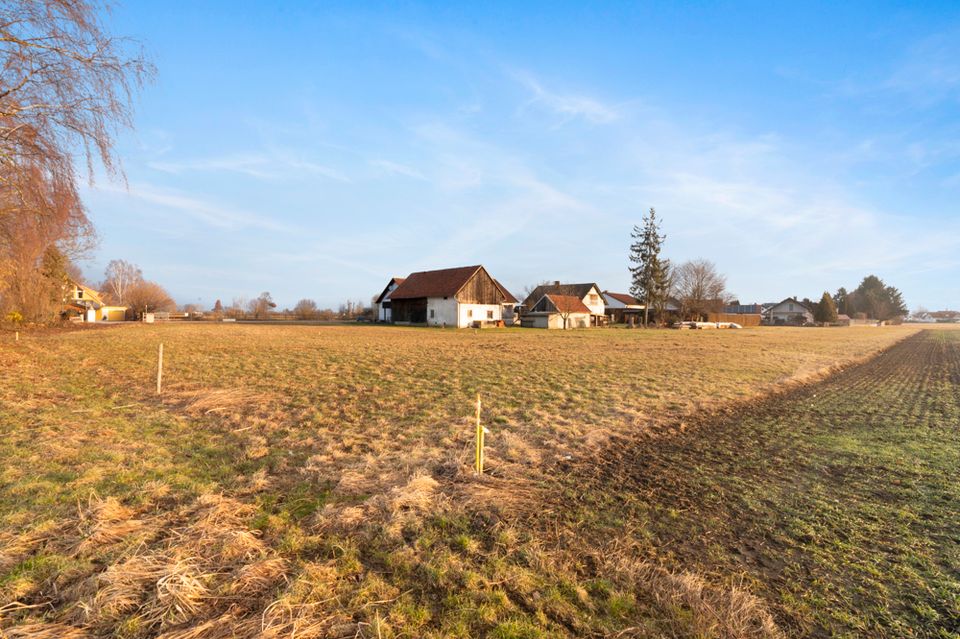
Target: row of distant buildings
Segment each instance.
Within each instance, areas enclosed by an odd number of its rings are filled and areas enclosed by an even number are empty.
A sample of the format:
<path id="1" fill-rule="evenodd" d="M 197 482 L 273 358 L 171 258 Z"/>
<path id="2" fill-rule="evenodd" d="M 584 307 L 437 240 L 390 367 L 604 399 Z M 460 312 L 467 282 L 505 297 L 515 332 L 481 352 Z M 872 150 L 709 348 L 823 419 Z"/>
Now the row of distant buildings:
<path id="1" fill-rule="evenodd" d="M 463 327 L 490 325 L 519 325 L 527 327 L 556 329 L 597 327 L 613 323 L 640 323 L 645 309 L 642 302 L 629 294 L 603 290 L 595 283 L 562 283 L 558 281 L 537 286 L 521 302 L 481 265 L 463 267 L 417 272 L 405 277 L 392 277 L 374 301 L 374 319 L 379 322 L 399 324 Z M 800 325 L 814 321 L 811 310 L 794 298 L 775 304 L 736 305 L 723 307 L 722 319 L 726 321 L 740 321 L 750 325 L 762 323 Z M 679 319 L 680 303 L 670 299 L 663 310 L 667 317 L 661 319 Z"/>
<path id="2" fill-rule="evenodd" d="M 398 324 L 424 324 L 436 326 L 468 327 L 486 325 L 521 325 L 545 328 L 584 327 L 603 325 L 608 321 L 604 294 L 595 283 L 540 285 L 521 302 L 481 265 L 470 266 L 412 273 L 408 277 L 392 277 L 375 300 L 374 311 L 376 321 Z M 630 297 L 627 305 L 637 305 L 637 301 Z"/>

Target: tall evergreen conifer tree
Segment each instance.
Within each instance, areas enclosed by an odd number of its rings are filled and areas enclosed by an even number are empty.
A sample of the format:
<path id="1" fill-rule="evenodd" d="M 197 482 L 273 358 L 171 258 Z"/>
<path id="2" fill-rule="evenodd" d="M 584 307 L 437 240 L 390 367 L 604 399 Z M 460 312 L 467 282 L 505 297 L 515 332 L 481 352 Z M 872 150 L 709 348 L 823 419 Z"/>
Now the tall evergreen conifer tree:
<path id="1" fill-rule="evenodd" d="M 661 248 L 666 236 L 661 234 L 655 210 L 652 206 L 644 218 L 642 226 L 635 226 L 631 235 L 633 242 L 630 248 L 630 260 L 634 265 L 629 267 L 632 283 L 631 294 L 644 302 L 644 326 L 648 326 L 650 306 L 655 307 L 662 318 L 662 311 L 669 293 L 670 276 L 669 271 L 669 261 L 660 259 Z"/>

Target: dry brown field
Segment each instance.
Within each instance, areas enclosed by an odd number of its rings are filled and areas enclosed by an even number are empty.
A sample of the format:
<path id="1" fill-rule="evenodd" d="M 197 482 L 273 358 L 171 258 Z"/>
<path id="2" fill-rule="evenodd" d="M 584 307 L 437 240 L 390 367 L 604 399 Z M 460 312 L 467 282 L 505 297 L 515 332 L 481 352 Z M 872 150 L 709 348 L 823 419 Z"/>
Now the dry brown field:
<path id="1" fill-rule="evenodd" d="M 806 583 L 799 573 L 786 584 L 729 559 L 731 544 L 679 543 L 678 539 L 749 538 L 733 526 L 746 511 L 716 512 L 665 475 L 675 457 L 693 494 L 759 491 L 761 438 L 734 437 L 755 406 L 763 420 L 752 429 L 786 442 L 773 456 L 806 477 L 802 415 L 780 422 L 769 401 L 797 410 L 797 396 L 878 359 L 911 353 L 898 375 L 950 383 L 956 333 L 905 327 L 818 329 L 765 328 L 730 331 L 583 330 L 564 333 L 514 329 L 473 331 L 364 326 L 251 326 L 184 323 L 28 335 L 0 346 L 0 457 L 0 637 L 337 637 L 774 636 L 850 631 L 843 600 L 823 599 L 826 616 L 798 594 Z M 480 394 L 487 435 L 487 474 L 472 473 L 475 399 Z M 879 386 L 845 405 L 851 424 L 887 389 Z M 752 523 L 783 514 L 786 496 L 748 514 Z M 951 612 L 930 602 L 932 630 L 947 628 Z M 954 586 L 928 571 L 914 578 L 947 594 Z M 155 393 L 157 346 L 164 344 L 164 392 Z M 948 353 L 928 363 L 912 353 L 919 348 Z M 809 552 L 803 536 L 788 552 Z M 723 455 L 712 461 L 713 432 Z M 649 462 L 650 450 L 673 451 Z M 910 389 L 923 398 L 928 390 L 920 383 Z M 913 398 L 917 410 L 934 404 Z"/>

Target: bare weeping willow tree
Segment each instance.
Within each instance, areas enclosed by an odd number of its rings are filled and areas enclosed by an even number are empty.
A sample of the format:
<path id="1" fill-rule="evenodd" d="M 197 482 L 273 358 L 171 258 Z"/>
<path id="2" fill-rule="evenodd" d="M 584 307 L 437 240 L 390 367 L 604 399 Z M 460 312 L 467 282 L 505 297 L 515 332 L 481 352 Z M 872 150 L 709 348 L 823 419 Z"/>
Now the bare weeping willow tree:
<path id="1" fill-rule="evenodd" d="M 122 176 L 114 150 L 115 135 L 122 129 L 132 127 L 132 97 L 154 71 L 131 41 L 108 35 L 99 19 L 109 8 L 99 2 L 84 0 L 0 0 L 0 304 L 5 312 L 13 309 L 30 321 L 50 320 L 59 306 L 60 290 L 72 260 L 91 247 L 95 235 L 77 191 L 77 159 L 85 159 L 87 179 L 92 180 L 96 165 L 102 166 L 110 178 Z"/>

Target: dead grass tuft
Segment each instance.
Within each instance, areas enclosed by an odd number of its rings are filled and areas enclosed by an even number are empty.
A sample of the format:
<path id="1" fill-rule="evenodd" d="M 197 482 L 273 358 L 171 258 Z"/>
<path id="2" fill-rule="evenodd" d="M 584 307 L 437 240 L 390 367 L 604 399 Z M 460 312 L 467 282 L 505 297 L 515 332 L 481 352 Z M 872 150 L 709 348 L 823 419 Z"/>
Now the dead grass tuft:
<path id="1" fill-rule="evenodd" d="M 90 639 L 91 635 L 82 629 L 67 625 L 55 623 L 32 623 L 4 629 L 0 628 L 0 638 L 7 639 Z"/>
<path id="2" fill-rule="evenodd" d="M 162 480 L 151 480 L 144 483 L 142 490 L 142 494 L 148 503 L 155 503 L 168 497 L 171 492 L 171 486 Z"/>
<path id="3" fill-rule="evenodd" d="M 188 393 L 184 393 L 183 396 L 187 402 L 186 411 L 196 414 L 208 414 L 218 412 L 223 412 L 257 406 L 266 403 L 269 398 L 265 394 L 257 393 L 241 388 L 231 388 L 227 389 L 217 389 L 193 391 Z"/>
<path id="4" fill-rule="evenodd" d="M 392 514 L 395 515 L 403 511 L 426 512 L 433 502 L 436 491 L 439 485 L 435 479 L 424 471 L 418 470 L 405 486 L 391 489 L 389 506 Z"/>
<path id="5" fill-rule="evenodd" d="M 246 438 L 246 445 L 245 452 L 248 459 L 260 459 L 268 455 L 270 451 L 268 441 L 265 437 L 258 435 L 252 435 Z"/>
<path id="6" fill-rule="evenodd" d="M 242 621 L 229 612 L 218 617 L 199 624 L 190 624 L 189 627 L 172 629 L 158 635 L 156 639 L 252 639 L 257 636 L 259 625 L 259 619 Z"/>
<path id="7" fill-rule="evenodd" d="M 102 499 L 93 495 L 89 498 L 87 508 L 79 508 L 79 528 L 83 538 L 79 544 L 78 551 L 83 552 L 114 543 L 143 528 L 144 522 L 138 519 L 134 519 L 134 511 L 123 505 L 113 496 Z"/>
<path id="8" fill-rule="evenodd" d="M 47 522 L 25 532 L 19 531 L 0 531 L 0 573 L 4 572 L 17 564 L 27 555 L 48 541 L 59 537 L 66 526 L 61 522 Z"/>
<path id="9" fill-rule="evenodd" d="M 336 492 L 346 495 L 360 495 L 369 492 L 372 482 L 368 479 L 364 473 L 354 470 L 345 470 L 340 476 L 340 478 L 335 488 Z"/>
<path id="10" fill-rule="evenodd" d="M 681 609 L 690 612 L 685 617 L 690 626 L 683 629 L 693 636 L 723 639 L 781 639 L 785 637 L 760 599 L 740 587 L 733 586 L 724 588 L 713 585 L 699 575 L 689 572 L 673 573 L 660 566 L 648 562 L 631 560 L 619 562 L 613 569 L 618 574 L 629 576 L 638 590 L 647 593 L 662 607 L 669 610 Z"/>
<path id="11" fill-rule="evenodd" d="M 266 639 L 277 639 L 289 637 L 296 637 L 300 639 L 316 639 L 342 636 L 336 630 L 335 626 L 344 622 L 337 614 L 324 614 L 321 606 L 327 602 L 320 602 L 304 604 L 291 604 L 280 599 L 267 607 L 262 616 L 262 632 L 260 636 Z"/>
<path id="12" fill-rule="evenodd" d="M 211 594 L 205 583 L 211 576 L 202 573 L 194 558 L 177 560 L 165 565 L 160 578 L 156 581 L 154 598 L 146 604 L 141 617 L 147 625 L 174 625 L 191 620 L 202 610 L 206 600 L 211 599 Z"/>
<path id="13" fill-rule="evenodd" d="M 228 587 L 228 593 L 243 597 L 252 597 L 261 595 L 276 585 L 287 575 L 288 563 L 285 559 L 279 557 L 266 559 L 243 566 L 234 576 Z"/>
<path id="14" fill-rule="evenodd" d="M 163 558 L 152 555 L 136 555 L 121 562 L 110 566 L 96 577 L 94 584 L 96 588 L 92 600 L 80 602 L 80 607 L 89 621 L 96 623 L 118 619 L 122 616 L 139 610 L 152 587 L 165 573 L 166 563 Z"/>

